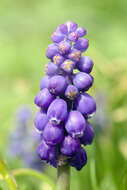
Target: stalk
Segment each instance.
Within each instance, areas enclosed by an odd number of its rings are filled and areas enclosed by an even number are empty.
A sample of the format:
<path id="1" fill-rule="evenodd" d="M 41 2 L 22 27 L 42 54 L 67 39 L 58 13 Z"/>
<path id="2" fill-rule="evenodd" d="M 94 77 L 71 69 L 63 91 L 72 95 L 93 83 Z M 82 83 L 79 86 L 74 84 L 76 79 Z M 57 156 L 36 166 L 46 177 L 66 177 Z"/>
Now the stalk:
<path id="1" fill-rule="evenodd" d="M 3 178 L 6 182 L 8 186 L 10 189 L 11 190 L 19 190 L 16 182 L 13 176 L 12 174 L 11 176 L 11 174 L 7 168 L 6 164 L 5 164 L 1 158 L 0 159 L 0 172 L 2 176 L 1 175 L 1 179 L 3 176 Z"/>
<path id="2" fill-rule="evenodd" d="M 66 165 L 58 166 L 57 173 L 57 190 L 70 190 L 70 167 L 67 163 Z"/>
<path id="3" fill-rule="evenodd" d="M 47 176 L 43 173 L 41 173 L 35 170 L 31 169 L 21 168 L 22 169 L 18 169 L 12 170 L 12 174 L 16 177 L 24 175 L 22 176 L 31 176 L 45 182 L 51 186 L 52 190 L 56 190 L 56 188 L 54 182 Z M 0 180 L 4 180 L 3 176 L 1 174 L 0 176 Z"/>

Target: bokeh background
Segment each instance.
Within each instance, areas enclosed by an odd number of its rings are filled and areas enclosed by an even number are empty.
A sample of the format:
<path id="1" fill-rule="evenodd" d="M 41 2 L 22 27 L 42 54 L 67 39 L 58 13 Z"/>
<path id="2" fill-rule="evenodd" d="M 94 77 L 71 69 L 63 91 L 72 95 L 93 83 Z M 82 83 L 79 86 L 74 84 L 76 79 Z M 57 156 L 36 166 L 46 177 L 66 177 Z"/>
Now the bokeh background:
<path id="1" fill-rule="evenodd" d="M 73 168 L 71 174 L 71 189 L 76 190 L 92 190 L 122 190 L 127 189 L 127 44 L 127 0 L 91 0 L 87 1 L 83 0 L 36 0 L 38 1 L 30 0 L 0 0 L 0 154 L 8 164 L 9 168 L 12 169 L 23 166 L 18 159 L 11 159 L 7 156 L 6 152 L 9 141 L 9 134 L 15 132 L 15 127 L 14 116 L 17 109 L 22 105 L 28 104 L 32 107 L 33 115 L 37 111 L 32 101 L 39 90 L 39 83 L 41 78 L 44 74 L 44 65 L 48 60 L 45 55 L 46 48 L 51 41 L 50 36 L 55 29 L 57 25 L 61 24 L 69 20 L 76 22 L 87 29 L 87 37 L 90 41 L 90 46 L 85 54 L 90 56 L 94 61 L 95 65 L 92 73 L 95 78 L 94 86 L 90 92 L 96 99 L 98 107 L 97 113 L 92 122 L 96 132 L 95 139 L 93 145 L 87 147 L 88 157 L 88 164 L 79 173 Z M 34 180 L 29 177 L 18 177 L 17 180 L 21 190 L 27 190 L 44 189 L 41 182 Z M 43 171 L 55 181 L 56 170 L 50 167 L 46 167 Z M 33 148 L 33 153 L 37 150 Z M 48 190 L 47 185 L 45 190 Z M 33 123 L 29 125 L 34 126 Z"/>

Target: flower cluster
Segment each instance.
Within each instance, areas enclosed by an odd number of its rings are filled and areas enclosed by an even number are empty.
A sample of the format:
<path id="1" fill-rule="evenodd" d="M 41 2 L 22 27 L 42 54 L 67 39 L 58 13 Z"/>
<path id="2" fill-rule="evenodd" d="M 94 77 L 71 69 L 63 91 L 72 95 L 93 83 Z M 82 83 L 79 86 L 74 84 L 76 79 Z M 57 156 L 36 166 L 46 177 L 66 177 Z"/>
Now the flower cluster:
<path id="1" fill-rule="evenodd" d="M 30 168 L 36 169 L 38 170 L 42 170 L 42 163 L 36 154 L 33 150 L 36 147 L 40 140 L 40 135 L 31 124 L 33 115 L 31 107 L 26 105 L 21 107 L 17 110 L 15 118 L 16 122 L 16 127 L 9 136 L 9 144 L 7 150 L 7 157 L 11 158 L 12 159 L 17 158 L 21 160 L 22 164 Z"/>
<path id="2" fill-rule="evenodd" d="M 81 38 L 86 35 L 86 31 L 83 27 L 78 27 L 76 23 L 69 21 L 57 27 L 55 32 L 52 34 L 51 39 L 54 43 L 50 44 L 47 49 L 46 54 L 47 58 L 51 61 L 45 65 L 45 71 L 47 75 L 42 78 L 40 84 L 40 91 L 35 98 L 35 104 L 40 108 L 34 120 L 36 128 L 42 133 L 42 139 L 37 149 L 37 151 L 41 159 L 52 165 L 56 167 L 64 162 L 68 162 L 72 166 L 79 170 L 85 165 L 87 161 L 87 157 L 86 152 L 81 145 L 91 144 L 93 140 L 94 135 L 94 131 L 88 120 L 93 114 L 96 110 L 96 104 L 94 100 L 86 91 L 92 86 L 93 82 L 93 77 L 89 74 L 92 70 L 93 66 L 93 61 L 87 56 L 82 56 L 82 53 L 85 52 L 88 47 L 89 43 L 88 39 Z"/>

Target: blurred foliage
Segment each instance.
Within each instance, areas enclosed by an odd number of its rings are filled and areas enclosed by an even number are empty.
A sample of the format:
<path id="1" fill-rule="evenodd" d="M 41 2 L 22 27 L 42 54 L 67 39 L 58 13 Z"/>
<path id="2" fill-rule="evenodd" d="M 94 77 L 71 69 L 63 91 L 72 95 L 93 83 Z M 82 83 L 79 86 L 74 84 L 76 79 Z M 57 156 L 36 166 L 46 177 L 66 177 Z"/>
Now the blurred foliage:
<path id="1" fill-rule="evenodd" d="M 106 99 L 107 109 L 112 121 L 106 130 L 104 134 L 95 136 L 95 140 L 93 145 L 87 148 L 88 156 L 88 164 L 82 171 L 78 172 L 73 169 L 71 173 L 72 177 L 71 185 L 71 189 L 75 190 L 80 189 L 94 189 L 91 182 L 90 166 L 91 160 L 95 160 L 95 175 L 98 189 L 102 190 L 125 190 L 127 186 L 127 105 L 126 101 L 127 87 L 127 66 L 126 49 L 127 34 L 126 36 L 127 27 L 126 23 L 127 17 L 127 13 L 126 9 L 127 5 L 127 0 L 95 0 L 91 0 L 87 1 L 83 0 L 75 1 L 77 0 L 37 0 L 39 1 L 29 0 L 0 0 L 0 93 L 0 112 L 1 110 L 0 119 L 1 123 L 0 130 L 0 152 L 6 161 L 4 153 L 8 139 L 8 134 L 14 129 L 12 119 L 17 106 L 27 103 L 33 105 L 33 109 L 35 109 L 33 102 L 34 97 L 39 89 L 39 82 L 44 73 L 44 64 L 48 61 L 45 56 L 46 49 L 49 43 L 51 43 L 50 36 L 57 25 L 63 23 L 67 20 L 71 20 L 77 22 L 80 26 L 84 26 L 87 30 L 90 42 L 90 46 L 86 54 L 90 56 L 95 62 L 95 66 L 92 73 L 95 78 L 94 86 L 91 91 L 94 95 L 98 91 L 106 92 L 107 97 Z M 41 190 L 45 188 L 35 180 L 24 177 L 18 177 L 17 179 L 20 186 L 21 186 L 21 190 L 25 190 L 29 189 L 34 190 L 38 188 Z M 50 167 L 47 167 L 46 173 L 55 180 L 56 170 Z M 0 188 L 7 189 L 0 182 Z M 10 168 L 14 168 L 14 165 L 9 165 Z M 15 163 L 15 165 L 19 165 L 19 163 Z"/>

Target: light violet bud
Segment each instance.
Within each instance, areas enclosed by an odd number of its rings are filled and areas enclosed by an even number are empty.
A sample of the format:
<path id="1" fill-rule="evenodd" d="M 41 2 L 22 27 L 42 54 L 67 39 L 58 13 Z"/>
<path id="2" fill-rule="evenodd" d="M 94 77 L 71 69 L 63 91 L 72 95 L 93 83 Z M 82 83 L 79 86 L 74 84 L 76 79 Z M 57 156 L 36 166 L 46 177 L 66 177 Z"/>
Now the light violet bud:
<path id="1" fill-rule="evenodd" d="M 54 44 L 50 44 L 47 49 L 46 54 L 47 58 L 52 59 L 54 55 L 55 56 L 58 52 L 58 46 Z"/>
<path id="2" fill-rule="evenodd" d="M 94 64 L 92 60 L 87 56 L 82 56 L 79 60 L 79 62 L 77 64 L 77 68 L 82 72 L 90 73 L 92 70 Z"/>
<path id="3" fill-rule="evenodd" d="M 53 125 L 57 125 L 61 124 L 59 123 L 66 120 L 65 119 L 67 118 L 67 104 L 63 99 L 57 98 L 59 99 L 55 99 L 49 107 L 47 113 L 48 118 L 51 124 L 52 123 Z"/>
<path id="4" fill-rule="evenodd" d="M 76 31 L 76 32 L 78 36 L 78 37 L 82 37 L 86 35 L 87 32 L 85 31 L 87 30 L 82 27 L 78 27 Z"/>
<path id="5" fill-rule="evenodd" d="M 77 170 L 81 170 L 83 167 L 84 166 L 85 166 L 87 162 L 87 155 L 85 150 L 81 147 L 76 154 L 77 155 L 75 155 L 70 159 L 69 163 L 73 168 L 74 166 Z"/>
<path id="6" fill-rule="evenodd" d="M 80 90 L 86 91 L 92 86 L 93 82 L 93 77 L 92 79 L 91 75 L 88 74 L 83 72 L 78 72 L 80 73 L 75 74 L 73 80 L 73 84 Z"/>
<path id="7" fill-rule="evenodd" d="M 73 138 L 69 135 L 67 136 L 65 136 L 65 137 L 61 144 L 60 149 L 61 153 L 67 156 L 71 156 L 75 153 L 77 152 L 80 147 L 80 140 L 79 139 L 75 139 Z"/>
<path id="8" fill-rule="evenodd" d="M 60 32 L 65 35 L 68 33 L 68 29 L 66 25 L 67 24 L 63 24 L 59 25 L 56 29 L 56 32 Z"/>
<path id="9" fill-rule="evenodd" d="M 75 100 L 75 105 L 76 109 L 82 113 L 85 117 L 88 117 L 90 115 L 94 115 L 92 114 L 96 112 L 96 104 L 94 99 L 90 95 L 86 93 L 83 93 L 79 95 Z"/>
<path id="10" fill-rule="evenodd" d="M 45 67 L 45 71 L 47 75 L 52 76 L 58 74 L 59 69 L 58 69 L 57 65 L 56 65 L 52 62 L 50 62 L 46 64 Z"/>
<path id="11" fill-rule="evenodd" d="M 91 126 L 89 122 L 87 122 L 86 129 L 84 132 L 84 133 L 80 140 L 81 142 L 81 144 L 85 145 L 92 144 L 94 137 L 94 130 L 92 126 Z"/>
<path id="12" fill-rule="evenodd" d="M 53 58 L 53 62 L 58 66 L 59 66 L 63 63 L 65 59 L 62 55 L 58 54 L 56 54 Z"/>
<path id="13" fill-rule="evenodd" d="M 61 70 L 62 68 L 65 72 L 69 73 L 73 73 L 72 72 L 75 66 L 75 62 L 69 59 L 66 59 L 61 65 Z"/>
<path id="14" fill-rule="evenodd" d="M 71 21 L 68 21 L 65 23 L 68 29 L 68 31 L 69 33 L 74 32 L 77 28 L 77 24 Z"/>
<path id="15" fill-rule="evenodd" d="M 37 152 L 39 156 L 41 159 L 42 160 L 47 161 L 45 162 L 49 162 L 52 161 L 56 159 L 56 146 L 51 146 L 47 145 L 45 141 L 43 140 L 42 140 L 37 149 Z"/>
<path id="16" fill-rule="evenodd" d="M 35 125 L 37 129 L 41 131 L 44 130 L 44 129 L 48 122 L 48 119 L 47 114 L 41 111 L 38 111 L 35 117 L 34 122 Z"/>
<path id="17" fill-rule="evenodd" d="M 58 126 L 60 125 L 54 126 L 50 123 L 48 123 L 45 128 L 43 133 L 43 137 L 46 143 L 49 145 L 53 146 L 58 144 L 61 143 L 64 137 L 64 133 L 63 126 Z"/>
<path id="18" fill-rule="evenodd" d="M 56 76 L 51 77 L 48 88 L 51 93 L 57 95 L 59 95 L 63 93 L 66 88 L 67 84 L 65 78 L 64 77 L 59 75 L 54 75 Z"/>
<path id="19" fill-rule="evenodd" d="M 77 138 L 83 136 L 84 131 L 86 127 L 86 122 L 82 114 L 78 111 L 70 111 L 69 115 L 66 122 L 65 127 L 67 131 L 73 138 Z"/>
<path id="20" fill-rule="evenodd" d="M 69 53 L 68 58 L 72 60 L 77 62 L 77 60 L 78 62 L 81 56 L 81 51 L 75 49 L 73 50 Z"/>
<path id="21" fill-rule="evenodd" d="M 68 85 L 65 91 L 65 96 L 71 100 L 74 100 L 78 94 L 79 92 L 77 88 L 78 87 L 76 87 L 73 85 Z"/>
<path id="22" fill-rule="evenodd" d="M 87 39 L 80 39 L 82 38 L 78 39 L 74 45 L 74 48 L 79 50 L 83 52 L 86 51 L 89 45 L 89 40 Z"/>
<path id="23" fill-rule="evenodd" d="M 76 42 L 78 39 L 78 34 L 75 32 L 71 32 L 73 33 L 69 33 L 68 36 L 68 40 L 73 41 L 71 42 Z"/>
<path id="24" fill-rule="evenodd" d="M 41 78 L 40 85 L 40 90 L 45 89 L 43 88 L 48 88 L 49 83 L 50 79 L 50 77 L 49 76 L 45 76 Z"/>
<path id="25" fill-rule="evenodd" d="M 35 98 L 35 104 L 40 107 L 44 109 L 47 109 L 51 103 L 55 98 L 55 96 L 51 94 L 47 88 L 42 89 L 40 92 L 39 92 Z"/>
<path id="26" fill-rule="evenodd" d="M 71 43 L 67 41 L 63 41 L 59 43 L 58 48 L 60 54 L 63 55 L 64 55 L 70 52 L 71 48 Z"/>
<path id="27" fill-rule="evenodd" d="M 64 41 L 64 35 L 59 32 L 54 32 L 51 36 L 51 40 L 56 43 L 58 43 L 62 41 L 63 39 Z"/>

